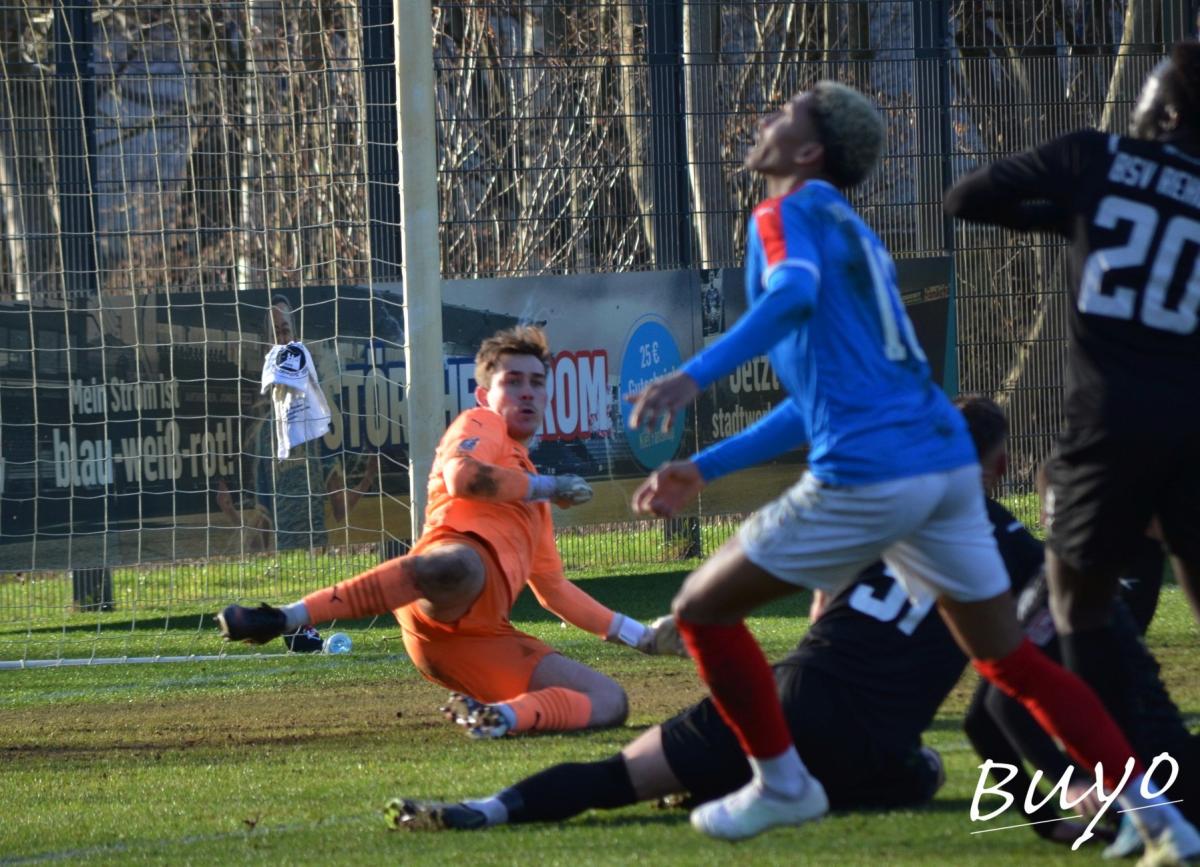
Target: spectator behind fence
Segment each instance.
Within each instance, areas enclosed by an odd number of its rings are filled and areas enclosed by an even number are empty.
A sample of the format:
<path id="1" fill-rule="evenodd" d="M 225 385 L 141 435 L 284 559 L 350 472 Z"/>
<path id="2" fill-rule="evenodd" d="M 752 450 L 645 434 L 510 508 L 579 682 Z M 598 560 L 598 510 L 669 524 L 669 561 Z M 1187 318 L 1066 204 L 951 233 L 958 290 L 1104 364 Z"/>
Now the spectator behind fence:
<path id="1" fill-rule="evenodd" d="M 325 499 L 328 495 L 333 519 L 340 524 L 346 520 L 361 497 L 371 489 L 378 474 L 378 457 L 373 455 L 362 455 L 362 477 L 353 488 L 347 489 L 342 464 L 337 455 L 325 449 L 321 439 L 311 440 L 291 448 L 286 459 L 277 462 L 273 408 L 269 393 L 256 397 L 247 413 L 252 422 L 243 440 L 245 452 L 251 456 L 250 490 L 254 497 L 254 510 L 249 516 L 240 515 L 228 485 L 223 480 L 218 483 L 217 504 L 232 524 L 250 529 L 249 550 L 286 550 L 323 548 L 328 545 Z M 260 337 L 266 351 L 272 345 L 287 343 L 297 339 L 293 309 L 285 296 L 275 294 L 265 316 Z M 337 370 L 322 353 L 312 352 L 319 374 L 332 376 Z M 337 402 L 330 400 L 330 407 L 337 407 Z"/>

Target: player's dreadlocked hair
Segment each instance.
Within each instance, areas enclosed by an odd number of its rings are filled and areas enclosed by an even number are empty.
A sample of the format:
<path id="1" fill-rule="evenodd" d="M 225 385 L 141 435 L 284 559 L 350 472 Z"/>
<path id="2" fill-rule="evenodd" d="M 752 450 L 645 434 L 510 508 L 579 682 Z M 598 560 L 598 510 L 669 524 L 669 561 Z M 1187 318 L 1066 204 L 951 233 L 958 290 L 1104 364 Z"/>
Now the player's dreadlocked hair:
<path id="1" fill-rule="evenodd" d="M 825 151 L 824 171 L 838 188 L 850 188 L 862 182 L 874 168 L 882 151 L 885 132 L 884 122 L 876 107 L 865 95 L 850 87 L 828 80 L 821 80 L 811 90 L 810 115 Z"/>
<path id="2" fill-rule="evenodd" d="M 539 327 L 530 325 L 519 325 L 512 328 L 501 331 L 483 341 L 475 359 L 475 376 L 477 384 L 486 388 L 490 387 L 493 374 L 502 356 L 511 354 L 522 355 L 531 355 L 541 359 L 548 371 L 552 357 L 546 333 Z"/>
<path id="3" fill-rule="evenodd" d="M 1130 135 L 1145 139 L 1174 138 L 1182 134 L 1200 138 L 1200 43 L 1193 41 L 1179 42 L 1174 46 L 1169 57 L 1158 64 L 1147 77 L 1130 121 Z"/>
<path id="4" fill-rule="evenodd" d="M 1008 421 L 1002 409 L 990 398 L 977 394 L 966 394 L 955 398 L 954 403 L 964 415 L 978 455 L 981 460 L 985 459 L 1004 442 L 1009 430 Z"/>

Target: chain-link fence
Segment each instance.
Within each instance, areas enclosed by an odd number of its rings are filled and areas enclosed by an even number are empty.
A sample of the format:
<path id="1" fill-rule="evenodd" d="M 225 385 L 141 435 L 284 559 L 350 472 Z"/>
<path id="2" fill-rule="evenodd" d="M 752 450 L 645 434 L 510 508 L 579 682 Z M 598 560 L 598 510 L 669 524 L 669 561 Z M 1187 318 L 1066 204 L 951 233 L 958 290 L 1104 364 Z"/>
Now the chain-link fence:
<path id="1" fill-rule="evenodd" d="M 711 268 L 736 264 L 743 246 L 746 216 L 763 191 L 740 166 L 759 116 L 821 77 L 853 84 L 875 97 L 889 122 L 886 153 L 879 171 L 851 197 L 899 258 L 940 253 L 954 256 L 959 389 L 993 395 L 1008 409 L 1013 423 L 1011 493 L 1026 493 L 1059 428 L 1061 374 L 1065 360 L 1063 245 L 1047 238 L 951 224 L 941 215 L 941 194 L 952 179 L 981 161 L 1025 148 L 1084 125 L 1121 132 L 1144 75 L 1173 42 L 1188 35 L 1196 14 L 1187 3 L 1147 3 L 1136 0 L 1036 3 L 1008 0 L 986 4 L 959 0 L 842 0 L 823 3 L 613 2 L 590 3 L 468 3 L 439 5 L 436 20 L 443 214 L 443 266 L 446 274 L 517 274 L 604 269 Z"/>
<path id="2" fill-rule="evenodd" d="M 763 190 L 740 166 L 758 119 L 793 93 L 824 77 L 845 81 L 871 94 L 888 120 L 886 153 L 879 170 L 852 197 L 898 258 L 948 257 L 955 296 L 958 389 L 994 395 L 1008 408 L 1013 427 L 1010 495 L 1026 494 L 1059 426 L 1066 276 L 1060 243 L 953 224 L 940 211 L 942 191 L 973 164 L 1086 124 L 1120 131 L 1144 74 L 1194 22 L 1188 3 L 1135 0 L 837 0 L 811 3 L 698 0 L 462 0 L 435 4 L 428 25 L 391 0 L 268 0 L 202 5 L 55 0 L 44 5 L 0 2 L 0 384 L 0 509 L 4 524 L 0 572 L 9 573 L 11 621 L 31 618 L 30 573 L 63 561 L 103 571 L 117 525 L 141 538 L 131 560 L 141 568 L 194 555 L 178 545 L 183 531 L 201 536 L 214 562 L 242 562 L 248 589 L 261 576 L 282 512 L 259 495 L 294 496 L 309 522 L 301 536 L 354 568 L 364 550 L 377 558 L 397 550 L 387 527 L 406 520 L 402 495 L 378 494 L 380 481 L 403 474 L 403 462 L 362 458 L 398 385 L 380 372 L 403 346 L 399 313 L 379 301 L 374 287 L 399 278 L 400 241 L 394 25 L 429 27 L 433 38 L 442 274 L 450 279 L 715 269 L 739 264 L 748 213 Z M 265 475 L 253 466 L 270 447 L 246 432 L 263 430 L 257 364 L 283 328 L 313 342 L 322 380 L 353 381 L 334 399 L 351 423 L 337 447 Z M 722 519 L 706 513 L 694 531 L 660 533 L 643 553 L 637 528 L 571 528 L 561 541 L 591 567 L 691 553 Z M 200 579 L 175 569 L 170 582 L 180 607 L 212 599 Z M 309 584 L 324 583 L 328 558 L 288 563 Z M 479 322 L 498 327 L 484 298 Z M 481 324 L 462 328 L 462 352 Z"/>

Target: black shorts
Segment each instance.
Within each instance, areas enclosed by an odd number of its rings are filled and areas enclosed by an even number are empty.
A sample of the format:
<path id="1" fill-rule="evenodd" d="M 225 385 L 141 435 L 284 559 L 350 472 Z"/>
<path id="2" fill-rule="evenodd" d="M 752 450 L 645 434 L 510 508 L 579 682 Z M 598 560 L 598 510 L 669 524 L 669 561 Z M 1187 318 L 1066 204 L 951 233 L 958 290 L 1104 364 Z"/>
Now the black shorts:
<path id="1" fill-rule="evenodd" d="M 1152 516 L 1158 516 L 1167 550 L 1186 561 L 1200 564 L 1200 434 L 1167 437 L 1067 430 L 1048 466 L 1049 487 L 1053 497 L 1047 542 L 1060 558 L 1077 571 L 1119 574 L 1136 556 Z"/>
<path id="2" fill-rule="evenodd" d="M 930 800 L 937 789 L 937 772 L 919 752 L 920 743 L 890 744 L 884 719 L 869 728 L 870 715 L 862 714 L 852 692 L 832 675 L 807 665 L 785 664 L 775 666 L 775 676 L 794 741 L 807 768 L 822 782 L 833 809 L 913 806 Z M 749 765 L 732 730 L 727 726 L 708 697 L 662 724 L 662 746 L 669 766 L 697 804 L 723 796 L 745 785 L 752 778 Z"/>

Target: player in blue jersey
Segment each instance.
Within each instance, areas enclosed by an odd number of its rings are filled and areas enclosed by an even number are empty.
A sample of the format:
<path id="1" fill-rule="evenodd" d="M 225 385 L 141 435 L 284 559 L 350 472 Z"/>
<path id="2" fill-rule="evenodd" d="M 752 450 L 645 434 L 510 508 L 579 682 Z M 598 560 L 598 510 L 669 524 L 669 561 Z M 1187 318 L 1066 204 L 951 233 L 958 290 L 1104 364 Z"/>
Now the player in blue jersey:
<path id="1" fill-rule="evenodd" d="M 916 605 L 937 605 L 960 645 L 989 680 L 1020 700 L 1085 768 L 1102 762 L 1104 783 L 1112 792 L 1132 761 L 1132 782 L 1120 797 L 1125 808 L 1147 806 L 1133 750 L 1091 690 L 1026 641 L 1018 624 L 1008 580 L 987 520 L 979 465 L 962 417 L 934 382 L 900 301 L 892 263 L 882 243 L 841 193 L 869 175 L 883 146 L 884 124 L 872 102 L 853 89 L 825 80 L 763 120 L 745 166 L 765 178 L 769 197 L 755 209 L 750 225 L 746 263 L 748 310 L 729 332 L 682 367 L 633 397 L 633 426 L 666 425 L 706 387 L 750 358 L 766 353 L 790 396 L 759 423 L 691 460 L 671 462 L 653 473 L 634 494 L 635 511 L 674 516 L 709 480 L 808 442 L 810 467 L 796 485 L 752 516 L 729 542 L 688 578 L 672 606 L 679 629 L 715 702 L 750 759 L 755 776 L 743 789 L 693 810 L 691 823 L 710 836 L 739 840 L 780 824 L 797 824 L 822 816 L 829 808 L 823 785 L 808 773 L 790 738 L 768 664 L 743 620 L 754 608 L 807 587 L 836 595 L 868 564 L 882 556 Z M 1187 825 L 1180 813 L 1159 796 L 1151 833 Z"/>

